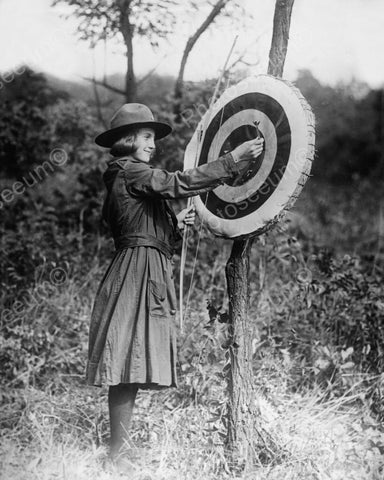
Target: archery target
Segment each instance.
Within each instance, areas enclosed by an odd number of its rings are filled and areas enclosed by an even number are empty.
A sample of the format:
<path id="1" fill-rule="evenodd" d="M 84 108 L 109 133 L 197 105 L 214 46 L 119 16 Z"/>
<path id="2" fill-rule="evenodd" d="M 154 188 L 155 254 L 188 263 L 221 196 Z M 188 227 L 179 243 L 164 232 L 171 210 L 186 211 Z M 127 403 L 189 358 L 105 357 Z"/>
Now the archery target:
<path id="1" fill-rule="evenodd" d="M 298 90 L 289 83 L 268 75 L 262 75 L 255 77 L 250 77 L 227 90 L 202 119 L 185 152 L 184 169 L 191 168 L 216 160 L 222 155 L 234 149 L 240 144 L 257 136 L 256 121 L 260 135 L 264 138 L 264 151 L 256 160 L 250 161 L 248 171 L 209 192 L 196 197 L 194 201 L 198 215 L 208 226 L 215 235 L 230 238 L 235 238 L 264 232 L 279 219 L 283 212 L 292 206 L 309 175 L 314 153 L 314 117 L 309 106 Z"/>

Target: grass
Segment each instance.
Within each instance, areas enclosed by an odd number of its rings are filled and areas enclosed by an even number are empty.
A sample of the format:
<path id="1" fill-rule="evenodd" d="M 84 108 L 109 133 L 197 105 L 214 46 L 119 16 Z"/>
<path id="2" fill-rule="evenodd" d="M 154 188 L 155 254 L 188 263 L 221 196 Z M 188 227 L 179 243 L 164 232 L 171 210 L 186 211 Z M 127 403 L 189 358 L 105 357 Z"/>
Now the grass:
<path id="1" fill-rule="evenodd" d="M 382 480 L 384 465 L 384 435 L 367 410 L 363 409 L 356 400 L 358 385 L 342 398 L 324 399 L 324 393 L 314 390 L 304 393 L 288 394 L 259 402 L 260 410 L 266 428 L 279 439 L 279 446 L 284 455 L 280 457 L 280 462 L 252 467 L 237 476 L 232 476 L 226 463 L 221 442 L 213 429 L 209 430 L 211 413 L 208 406 L 191 402 L 188 406 L 179 407 L 174 400 L 172 390 L 164 392 L 141 392 L 135 413 L 130 448 L 134 454 L 129 473 L 120 477 L 107 460 L 107 432 L 106 390 L 83 387 L 67 377 L 62 383 L 60 394 L 53 395 L 34 388 L 24 389 L 24 407 L 17 412 L 10 405 L 4 414 L 20 416 L 11 429 L 3 429 L 1 442 L 2 478 L 41 480 L 50 479 L 91 480 L 107 480 L 117 478 L 158 480 L 162 479 L 211 480 L 217 479 L 320 480 Z"/>
<path id="2" fill-rule="evenodd" d="M 59 325 L 63 336 L 59 348 L 47 337 L 47 345 L 51 350 L 44 367 L 34 359 L 42 354 L 34 353 L 32 368 L 26 361 L 19 366 L 21 373 L 25 367 L 28 375 L 14 375 L 19 382 L 9 382 L 2 394 L 0 451 L 1 465 L 1 478 L 16 480 L 66 479 L 71 480 L 109 480 L 121 478 L 136 480 L 224 480 L 228 479 L 257 480 L 382 480 L 384 472 L 384 433 L 364 399 L 364 389 L 373 379 L 366 374 L 355 372 L 348 380 L 348 390 L 335 392 L 330 383 L 327 389 L 302 385 L 296 393 L 292 387 L 294 382 L 292 362 L 266 349 L 262 366 L 255 374 L 255 398 L 265 429 L 277 440 L 273 459 L 265 464 L 249 465 L 236 475 L 231 473 L 224 454 L 222 415 L 225 402 L 225 386 L 218 380 L 221 367 L 217 345 L 212 344 L 208 333 L 204 337 L 206 318 L 203 300 L 194 299 L 190 326 L 184 334 L 188 338 L 181 356 L 183 369 L 180 388 L 157 392 L 141 392 L 134 416 L 130 449 L 132 458 L 127 475 L 119 473 L 108 461 L 108 418 L 106 389 L 91 388 L 83 384 L 82 375 L 62 372 L 82 369 L 86 354 L 86 322 L 91 306 L 90 298 L 96 285 L 88 277 L 79 284 L 69 276 L 63 286 L 47 293 L 35 310 L 24 310 L 40 330 L 50 324 Z M 53 358 L 57 362 L 50 374 L 43 371 Z M 212 335 L 221 338 L 217 329 Z M 90 275 L 99 275 L 94 269 Z M 15 356 L 24 354 L 21 349 Z"/>

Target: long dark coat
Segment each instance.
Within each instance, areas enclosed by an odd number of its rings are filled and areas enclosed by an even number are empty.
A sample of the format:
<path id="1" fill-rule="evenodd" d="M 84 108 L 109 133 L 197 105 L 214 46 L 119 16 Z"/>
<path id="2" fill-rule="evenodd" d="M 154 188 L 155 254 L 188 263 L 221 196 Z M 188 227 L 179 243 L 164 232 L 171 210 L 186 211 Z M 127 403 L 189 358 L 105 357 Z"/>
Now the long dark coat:
<path id="1" fill-rule="evenodd" d="M 176 342 L 175 329 L 176 297 L 171 262 L 172 250 L 178 234 L 176 217 L 166 200 L 193 196 L 211 190 L 241 172 L 231 155 L 227 154 L 219 159 L 194 169 L 173 173 L 151 167 L 148 163 L 129 157 L 112 160 L 103 176 L 107 192 L 102 214 L 110 227 L 115 243 L 116 251 L 98 289 L 92 313 L 89 336 L 89 352 L 86 376 L 90 385 L 115 385 L 121 383 L 133 383 L 145 388 L 154 388 L 176 385 Z"/>

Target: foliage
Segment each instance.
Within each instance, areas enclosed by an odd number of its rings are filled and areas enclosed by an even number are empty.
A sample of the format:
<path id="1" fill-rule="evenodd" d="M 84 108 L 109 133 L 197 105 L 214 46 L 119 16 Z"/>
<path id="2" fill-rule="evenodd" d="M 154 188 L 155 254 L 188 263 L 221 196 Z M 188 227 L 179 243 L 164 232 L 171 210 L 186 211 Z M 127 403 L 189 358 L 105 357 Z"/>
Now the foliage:
<path id="1" fill-rule="evenodd" d="M 174 0 L 162 0 L 158 1 L 148 0 L 105 0 L 101 1 L 97 0 L 53 0 L 52 5 L 66 4 L 71 7 L 73 14 L 80 20 L 78 31 L 81 39 L 89 41 L 92 47 L 101 40 L 122 34 L 122 22 L 121 18 L 122 12 L 127 12 L 132 36 L 138 36 L 149 40 L 152 46 L 158 46 L 158 38 L 165 38 L 170 32 L 176 20 L 176 14 L 172 8 L 177 4 Z"/>
<path id="2" fill-rule="evenodd" d="M 2 101 L 6 101 L 10 104 L 26 103 L 37 108 L 41 109 L 54 104 L 60 99 L 69 100 L 69 94 L 63 90 L 52 87 L 44 74 L 33 71 L 29 66 L 20 66 L 15 74 L 11 72 L 3 74 L 4 78 L 10 77 L 11 81 L 5 84 L 0 91 L 0 96 Z"/>
<path id="3" fill-rule="evenodd" d="M 348 369 L 380 373 L 384 366 L 384 332 L 382 322 L 384 308 L 382 300 L 384 294 L 382 274 L 373 272 L 356 257 L 346 255 L 342 258 L 336 258 L 328 251 L 320 250 L 312 254 L 302 263 L 297 255 L 297 246 L 289 238 L 284 240 L 280 238 L 277 245 L 269 242 L 260 250 L 267 266 L 265 291 L 261 291 L 260 306 L 262 312 L 263 328 L 260 341 L 272 341 L 277 348 L 286 349 L 305 372 L 302 381 L 307 382 L 312 380 L 337 383 L 346 379 L 339 377 Z"/>
<path id="4" fill-rule="evenodd" d="M 51 134 L 49 121 L 46 115 L 46 108 L 61 99 L 69 97 L 65 93 L 53 90 L 48 83 L 43 75 L 34 72 L 26 67 L 22 74 L 16 77 L 0 91 L 0 99 L 3 104 L 0 114 L 0 170 L 8 176 L 19 178 L 42 159 L 48 157 L 51 146 Z"/>
<path id="5" fill-rule="evenodd" d="M 95 283 L 100 280 L 102 272 L 98 268 L 97 262 L 91 270 L 85 267 L 100 251 L 91 251 L 91 245 L 79 255 L 68 255 L 68 247 L 66 252 L 61 252 L 58 262 L 51 260 L 39 265 L 30 265 L 35 280 L 28 286 L 28 275 L 24 276 L 22 285 L 19 278 L 14 279 L 13 296 L 8 291 L 8 296 L 2 298 L 0 315 L 1 321 L 0 338 L 3 373 L 1 381 L 3 386 L 19 388 L 31 385 L 41 387 L 51 380 L 58 374 L 83 374 L 85 358 L 84 354 L 87 342 L 88 318 L 93 299 Z M 78 244 L 75 249 L 78 253 Z"/>
<path id="6" fill-rule="evenodd" d="M 78 221 L 81 212 L 90 214 L 89 220 L 93 223 L 92 210 L 99 207 L 102 195 L 102 187 L 101 172 L 104 167 L 99 149 L 93 143 L 93 138 L 100 128 L 86 105 L 81 102 L 67 99 L 67 95 L 48 88 L 44 76 L 26 71 L 21 77 L 14 80 L 4 91 L 5 98 L 12 98 L 10 111 L 2 111 L 0 122 L 4 122 L 5 126 L 0 135 L 0 146 L 1 166 L 6 175 L 2 180 L 2 188 L 12 189 L 18 179 L 24 183 L 24 192 L 13 195 L 13 200 L 2 202 L 0 214 L 4 226 L 16 230 L 14 219 L 20 216 L 32 220 L 35 210 L 41 214 L 41 209 L 46 208 L 48 217 L 54 212 L 54 226 L 72 225 Z M 45 87 L 46 94 L 41 94 Z M 61 156 L 55 158 L 56 153 Z"/>
<path id="7" fill-rule="evenodd" d="M 383 300 L 384 296 L 382 262 L 372 271 L 372 264 L 359 257 L 347 255 L 340 256 L 324 249 L 314 248 L 309 250 L 303 249 L 297 240 L 285 231 L 275 231 L 269 233 L 265 242 L 255 247 L 259 264 L 251 276 L 251 291 L 255 292 L 251 299 L 252 310 L 251 315 L 255 319 L 253 337 L 256 371 L 267 370 L 273 379 L 277 372 L 269 371 L 268 362 L 270 355 L 275 369 L 277 360 L 281 362 L 282 373 L 278 380 L 292 390 L 320 387 L 331 396 L 341 396 L 349 392 L 356 379 L 360 378 L 362 392 L 358 399 L 367 403 L 378 418 L 384 418 L 382 403 L 384 393 L 380 375 L 383 371 L 384 359 Z M 370 374 L 377 374 L 377 384 L 369 385 L 366 380 Z M 268 383 L 260 387 L 268 390 Z"/>
<path id="8" fill-rule="evenodd" d="M 383 106 L 383 90 L 374 90 L 370 91 L 367 85 L 354 81 L 347 85 L 340 84 L 334 88 L 320 84 L 309 71 L 305 70 L 300 72 L 295 83 L 310 103 L 315 113 L 317 138 L 316 144 L 319 161 L 315 162 L 313 173 L 318 179 L 347 183 L 354 178 L 383 175 L 383 160 L 382 151 L 383 133 L 382 128 Z"/>

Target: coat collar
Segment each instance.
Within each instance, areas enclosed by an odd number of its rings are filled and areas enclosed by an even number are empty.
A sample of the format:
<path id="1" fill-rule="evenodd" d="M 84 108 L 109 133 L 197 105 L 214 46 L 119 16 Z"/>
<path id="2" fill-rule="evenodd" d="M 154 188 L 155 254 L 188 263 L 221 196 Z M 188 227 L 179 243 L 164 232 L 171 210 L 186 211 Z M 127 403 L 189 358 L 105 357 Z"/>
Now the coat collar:
<path id="1" fill-rule="evenodd" d="M 136 163 L 145 164 L 152 168 L 148 163 L 134 158 L 131 156 L 124 157 L 120 157 L 116 158 L 114 157 L 107 161 L 107 168 L 103 175 L 103 179 L 106 186 L 109 191 L 111 189 L 119 170 L 123 170 L 127 169 L 128 165 L 131 163 Z"/>
<path id="2" fill-rule="evenodd" d="M 149 163 L 141 160 L 136 159 L 131 156 L 126 156 L 124 157 L 114 157 L 108 161 L 107 160 L 108 169 L 111 168 L 115 168 L 117 167 L 122 169 L 126 169 L 128 163 L 137 163 L 146 164 L 150 166 L 151 166 Z"/>

